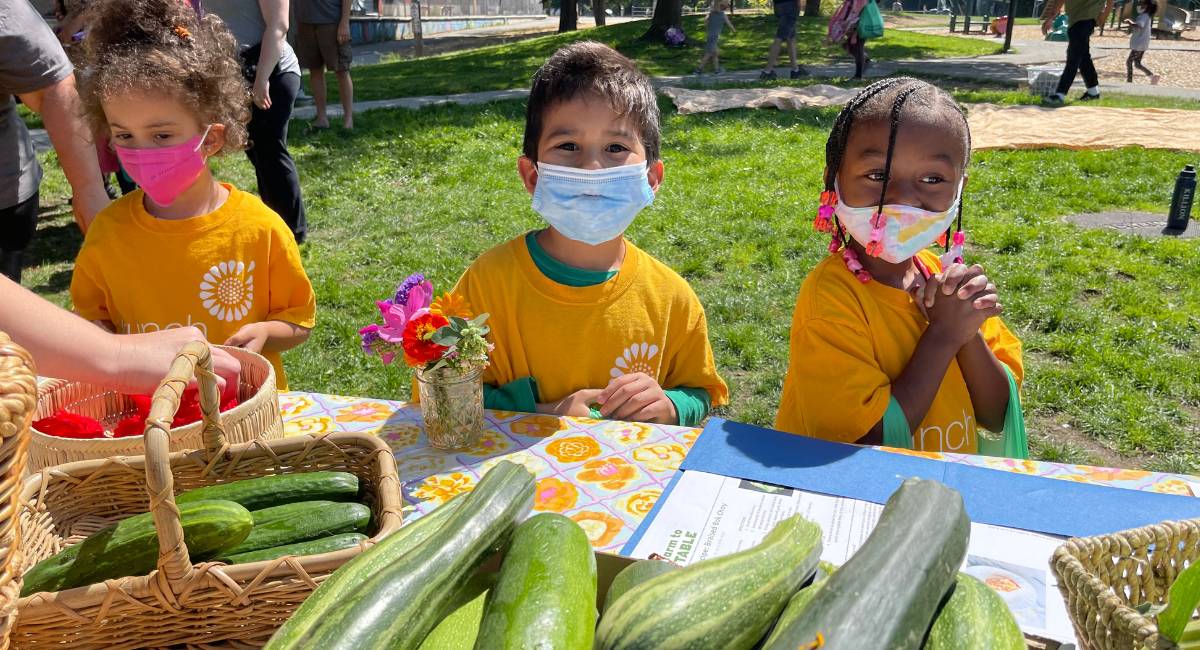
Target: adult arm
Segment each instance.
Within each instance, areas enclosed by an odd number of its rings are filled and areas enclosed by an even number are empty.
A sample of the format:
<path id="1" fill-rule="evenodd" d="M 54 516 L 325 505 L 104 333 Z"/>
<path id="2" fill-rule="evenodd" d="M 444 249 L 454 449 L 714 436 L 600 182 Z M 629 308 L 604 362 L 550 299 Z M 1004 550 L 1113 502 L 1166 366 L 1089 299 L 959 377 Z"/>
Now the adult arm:
<path id="1" fill-rule="evenodd" d="M 351 40 L 350 27 L 350 18 L 353 0 L 342 0 L 341 5 L 341 14 L 338 27 L 337 36 L 338 43 L 346 43 Z"/>
<path id="2" fill-rule="evenodd" d="M 121 336 L 110 333 L 48 302 L 5 278 L 0 278 L 0 302 L 8 307 L 0 312 L 0 327 L 33 355 L 39 374 L 108 386 L 122 393 L 147 394 L 152 392 L 165 375 L 178 350 L 190 340 L 204 340 L 202 333 L 195 327 L 171 329 L 153 333 Z M 213 349 L 213 363 L 221 385 L 236 379 L 241 369 L 237 360 L 224 351 Z"/>
<path id="3" fill-rule="evenodd" d="M 1042 32 L 1044 35 L 1049 33 L 1053 27 L 1053 22 L 1059 14 L 1066 0 L 1049 0 L 1045 5 L 1041 14 L 1042 24 Z"/>
<path id="4" fill-rule="evenodd" d="M 73 73 L 49 86 L 18 96 L 30 109 L 40 115 L 73 193 L 73 209 L 75 218 L 81 230 L 85 232 L 98 212 L 111 201 L 104 189 L 92 135 L 80 117 L 81 111 Z"/>
<path id="5" fill-rule="evenodd" d="M 259 5 L 265 24 L 252 92 L 255 105 L 264 110 L 269 109 L 271 104 L 269 93 L 269 79 L 280 59 L 282 49 L 289 27 L 289 0 L 258 0 Z"/>

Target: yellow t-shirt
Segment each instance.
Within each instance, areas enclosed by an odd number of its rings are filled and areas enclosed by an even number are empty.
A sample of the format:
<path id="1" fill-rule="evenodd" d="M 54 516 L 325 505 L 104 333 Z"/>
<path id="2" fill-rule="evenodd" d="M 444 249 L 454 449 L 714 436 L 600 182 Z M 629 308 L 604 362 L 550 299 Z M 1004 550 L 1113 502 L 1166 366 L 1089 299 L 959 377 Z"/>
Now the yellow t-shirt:
<path id="1" fill-rule="evenodd" d="M 483 253 L 463 274 L 454 291 L 467 298 L 474 313 L 489 313 L 490 339 L 496 345 L 483 381 L 500 386 L 524 377 L 533 377 L 537 383 L 540 402 L 554 402 L 580 389 L 606 387 L 612 379 L 631 372 L 645 372 L 665 388 L 692 387 L 707 390 L 713 407 L 727 403 L 728 389 L 716 370 L 702 306 L 686 281 L 665 265 L 626 241 L 626 256 L 619 272 L 605 283 L 586 287 L 571 287 L 551 281 L 534 265 L 523 235 Z"/>
<path id="2" fill-rule="evenodd" d="M 793 318 L 790 343 L 790 361 L 776 424 L 779 430 L 842 442 L 856 442 L 883 418 L 891 397 L 891 385 L 907 365 L 928 323 L 906 292 L 876 282 L 860 283 L 847 269 L 839 256 L 828 256 L 808 276 L 801 287 Z M 914 434 L 914 450 L 974 453 L 977 449 L 976 422 L 969 392 L 956 360 L 952 361 L 926 417 Z M 1019 385 L 1024 377 L 1020 342 L 997 317 L 986 321 L 980 331 L 991 350 L 1012 372 Z M 937 257 L 926 250 L 918 258 L 934 273 L 941 271 Z"/>
<path id="3" fill-rule="evenodd" d="M 118 199 L 101 211 L 88 231 L 72 277 L 71 294 L 76 312 L 87 319 L 111 321 L 121 334 L 142 333 L 192 325 L 204 332 L 210 343 L 221 344 L 246 324 L 277 319 L 311 329 L 315 321 L 315 296 L 293 236 L 280 217 L 255 196 L 225 184 L 230 193 L 224 204 L 210 214 L 184 220 L 159 220 L 145 211 L 141 189 Z M 266 353 L 276 372 L 279 389 L 285 390 L 288 384 L 279 353 Z"/>

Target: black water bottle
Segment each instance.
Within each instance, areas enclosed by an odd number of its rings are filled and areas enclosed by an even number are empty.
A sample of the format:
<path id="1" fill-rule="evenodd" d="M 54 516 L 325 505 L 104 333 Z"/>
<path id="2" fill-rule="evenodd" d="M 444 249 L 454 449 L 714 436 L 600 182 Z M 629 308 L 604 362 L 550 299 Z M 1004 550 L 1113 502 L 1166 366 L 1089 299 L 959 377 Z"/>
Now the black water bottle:
<path id="1" fill-rule="evenodd" d="M 1183 171 L 1178 175 L 1168 216 L 1167 229 L 1181 232 L 1187 229 L 1196 188 L 1196 171 L 1194 165 L 1186 165 Z"/>

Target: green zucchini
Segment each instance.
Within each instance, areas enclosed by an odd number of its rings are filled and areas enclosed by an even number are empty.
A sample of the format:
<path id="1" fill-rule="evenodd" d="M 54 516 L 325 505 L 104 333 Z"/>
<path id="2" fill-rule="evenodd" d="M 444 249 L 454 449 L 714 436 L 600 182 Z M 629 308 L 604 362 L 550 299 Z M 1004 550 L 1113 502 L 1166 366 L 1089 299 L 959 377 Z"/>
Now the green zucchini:
<path id="1" fill-rule="evenodd" d="M 880 648 L 899 650 L 920 648 L 940 602 L 949 590 L 965 557 L 970 525 L 960 494 L 934 480 L 907 479 L 888 501 L 873 531 L 860 549 L 824 583 L 804 609 L 804 614 L 783 628 L 766 650 L 792 650 L 812 644 L 820 633 L 825 650 Z"/>
<path id="2" fill-rule="evenodd" d="M 25 573 L 21 596 L 42 592 L 55 592 L 117 578 L 149 574 L 156 568 L 159 551 L 158 538 L 151 513 L 143 513 L 120 521 L 38 563 Z M 249 534 L 253 526 L 252 515 L 243 507 L 231 501 L 198 501 L 180 505 L 179 509 L 185 540 L 191 559 L 195 562 L 209 559 L 225 549 L 238 544 Z"/>
<path id="3" fill-rule="evenodd" d="M 778 523 L 759 545 L 733 554 L 702 561 L 679 570 L 662 574 L 627 591 L 602 617 L 596 636 L 596 647 L 601 650 L 659 650 L 717 648 L 735 650 L 752 648 L 761 640 L 793 594 L 812 576 L 817 566 L 822 546 L 820 527 L 797 514 Z"/>
<path id="4" fill-rule="evenodd" d="M 371 573 L 353 572 L 361 586 L 327 609 L 304 636 L 284 643 L 270 642 L 269 648 L 308 648 L 324 650 L 346 650 L 366 648 L 415 648 L 435 626 L 447 602 L 485 559 L 508 538 L 515 524 L 533 508 L 534 477 L 523 467 L 502 460 L 464 498 L 464 502 L 437 531 L 399 559 Z"/>
<path id="5" fill-rule="evenodd" d="M 502 563 L 498 582 L 489 595 L 475 648 L 479 650 L 591 650 L 596 626 L 597 572 L 594 552 L 586 534 L 575 521 L 560 514 L 541 512 L 515 527 L 511 544 Z"/>
<path id="6" fill-rule="evenodd" d="M 233 501 L 252 511 L 295 502 L 320 500 L 331 501 L 353 501 L 357 499 L 359 488 L 358 476 L 345 472 L 320 471 L 266 476 L 207 486 L 186 491 L 176 495 L 176 503 L 181 504 L 201 500 L 224 500 Z"/>
<path id="7" fill-rule="evenodd" d="M 371 509 L 361 504 L 324 501 L 310 501 L 282 505 L 253 512 L 254 525 L 252 531 L 241 543 L 227 551 L 223 558 L 250 552 L 319 539 L 336 534 L 367 531 L 371 518 Z"/>
<path id="8" fill-rule="evenodd" d="M 802 614 L 805 608 L 834 571 L 835 567 L 827 562 L 819 562 L 818 570 L 812 583 L 794 594 L 775 623 L 771 633 L 764 642 L 764 646 L 770 645 L 774 640 L 788 625 Z"/>
<path id="9" fill-rule="evenodd" d="M 672 562 L 665 560 L 648 559 L 636 561 L 622 569 L 614 578 L 606 594 L 603 611 L 607 612 L 613 604 L 623 595 L 632 588 L 665 573 L 677 570 L 683 567 Z"/>
<path id="10" fill-rule="evenodd" d="M 924 650 L 1023 650 L 1026 646 L 1023 635 L 1011 611 L 1000 595 L 982 581 L 964 573 L 959 573 L 951 594 L 934 620 L 924 645 Z"/>
<path id="11" fill-rule="evenodd" d="M 290 544 L 236 554 L 230 554 L 218 559 L 229 564 L 245 564 L 255 562 L 271 560 L 289 555 L 296 556 L 315 555 L 359 546 L 363 542 L 367 540 L 367 536 L 360 533 L 343 533 L 314 540 Z"/>
<path id="12" fill-rule="evenodd" d="M 283 624 L 266 644 L 266 650 L 298 647 L 316 625 L 325 617 L 327 612 L 353 596 L 362 581 L 380 571 L 433 535 L 463 504 L 465 495 L 459 495 L 417 520 L 403 526 L 339 568 L 320 585 Z"/>
<path id="13" fill-rule="evenodd" d="M 418 650 L 471 650 L 474 646 L 478 635 L 488 593 L 494 586 L 498 576 L 495 572 L 473 576 L 458 592 L 447 610 L 447 614 L 421 643 Z"/>

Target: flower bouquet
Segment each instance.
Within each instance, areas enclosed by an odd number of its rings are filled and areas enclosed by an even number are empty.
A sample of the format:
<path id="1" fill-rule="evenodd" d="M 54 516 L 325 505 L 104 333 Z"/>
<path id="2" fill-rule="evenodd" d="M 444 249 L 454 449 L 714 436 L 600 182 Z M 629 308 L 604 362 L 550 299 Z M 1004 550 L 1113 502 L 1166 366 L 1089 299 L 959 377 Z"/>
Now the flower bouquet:
<path id="1" fill-rule="evenodd" d="M 449 450 L 465 448 L 476 442 L 484 427 L 482 377 L 492 346 L 486 339 L 489 329 L 485 324 L 489 314 L 473 315 L 463 296 L 448 292 L 435 299 L 432 284 L 418 273 L 408 277 L 399 286 L 391 299 L 376 302 L 384 323 L 367 325 L 359 331 L 364 352 L 378 357 L 386 366 L 398 357 L 415 370 L 426 435 L 432 447 Z"/>

